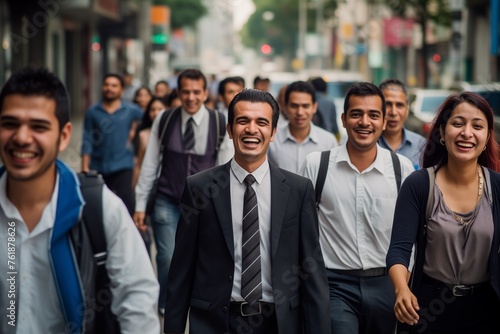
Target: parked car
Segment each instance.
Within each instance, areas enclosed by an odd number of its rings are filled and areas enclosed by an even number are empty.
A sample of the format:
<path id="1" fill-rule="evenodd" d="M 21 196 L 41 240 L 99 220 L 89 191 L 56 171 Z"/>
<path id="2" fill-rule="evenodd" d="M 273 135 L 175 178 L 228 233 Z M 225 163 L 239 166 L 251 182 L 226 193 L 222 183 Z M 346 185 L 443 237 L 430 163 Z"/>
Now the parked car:
<path id="1" fill-rule="evenodd" d="M 409 91 L 409 96 L 410 114 L 406 122 L 405 127 L 412 131 L 419 133 L 425 137 L 427 136 L 430 130 L 431 123 L 436 115 L 436 111 L 438 108 L 450 94 L 455 92 L 451 90 L 421 89 L 414 89 Z"/>

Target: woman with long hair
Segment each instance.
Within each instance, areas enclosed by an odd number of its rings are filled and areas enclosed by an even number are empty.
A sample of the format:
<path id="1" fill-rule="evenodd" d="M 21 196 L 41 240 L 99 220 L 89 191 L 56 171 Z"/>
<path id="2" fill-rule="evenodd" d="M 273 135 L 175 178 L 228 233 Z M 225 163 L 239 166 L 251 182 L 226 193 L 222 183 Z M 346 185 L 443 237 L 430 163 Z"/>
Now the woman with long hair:
<path id="1" fill-rule="evenodd" d="M 139 106 L 143 111 L 145 111 L 147 106 L 151 100 L 153 96 L 150 89 L 146 86 L 141 86 L 141 87 L 137 89 L 134 95 L 133 102 Z"/>
<path id="2" fill-rule="evenodd" d="M 448 97 L 439 108 L 423 151 L 421 161 L 424 168 L 411 174 L 402 185 L 396 205 L 390 246 L 387 257 L 387 267 L 396 292 L 395 315 L 399 321 L 397 333 L 498 333 L 500 329 L 499 315 L 500 311 L 500 176 L 497 172 L 500 168 L 498 146 L 494 134 L 492 109 L 481 96 L 467 91 Z M 409 268 L 412 248 L 415 244 L 414 267 Z M 408 279 L 409 269 L 412 269 L 410 283 Z"/>

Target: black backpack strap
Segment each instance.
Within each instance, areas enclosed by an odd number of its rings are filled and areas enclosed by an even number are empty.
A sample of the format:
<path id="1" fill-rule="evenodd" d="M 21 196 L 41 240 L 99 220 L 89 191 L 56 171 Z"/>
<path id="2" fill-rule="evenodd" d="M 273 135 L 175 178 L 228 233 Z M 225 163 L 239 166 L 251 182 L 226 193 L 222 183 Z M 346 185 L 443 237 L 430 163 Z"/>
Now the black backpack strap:
<path id="1" fill-rule="evenodd" d="M 390 151 L 393 165 L 394 173 L 396 180 L 398 194 L 401 187 L 401 166 L 400 161 L 397 155 L 397 154 L 392 151 Z"/>
<path id="2" fill-rule="evenodd" d="M 80 188 L 86 203 L 83 209 L 82 217 L 91 241 L 95 259 L 98 266 L 104 265 L 107 257 L 107 243 L 104 231 L 103 218 L 102 194 L 104 182 L 101 175 L 94 171 L 90 171 L 87 173 L 80 173 L 78 174 L 80 181 Z"/>
<path id="3" fill-rule="evenodd" d="M 321 153 L 321 157 L 320 164 L 315 186 L 316 204 L 316 208 L 319 209 L 319 205 L 321 201 L 322 192 L 326 178 L 327 173 L 328 169 L 330 153 L 330 149 L 326 151 L 322 151 Z"/>
<path id="4" fill-rule="evenodd" d="M 215 112 L 216 133 L 217 137 L 216 146 L 216 154 L 218 154 L 221 145 L 225 136 L 226 132 L 226 124 L 225 116 L 218 111 L 216 109 Z"/>

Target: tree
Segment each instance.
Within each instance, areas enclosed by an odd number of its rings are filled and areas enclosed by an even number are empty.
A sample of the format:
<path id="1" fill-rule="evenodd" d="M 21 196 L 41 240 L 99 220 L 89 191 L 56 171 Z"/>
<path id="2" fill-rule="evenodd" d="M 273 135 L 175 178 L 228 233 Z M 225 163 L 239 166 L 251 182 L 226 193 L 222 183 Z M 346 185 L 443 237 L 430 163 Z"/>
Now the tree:
<path id="1" fill-rule="evenodd" d="M 274 54 L 278 54 L 289 58 L 294 56 L 298 43 L 298 32 L 299 0 L 254 0 L 256 9 L 242 29 L 241 34 L 243 44 L 248 47 L 258 49 L 264 44 L 268 44 L 272 46 Z M 324 4 L 324 14 L 325 18 L 331 17 L 334 13 L 337 6 L 337 0 L 322 0 Z M 308 25 L 307 30 L 310 32 L 315 31 L 315 24 L 316 16 L 314 8 L 308 8 L 307 19 Z M 264 20 L 263 16 L 265 12 L 270 12 L 274 14 L 274 18 L 268 21 Z M 319 0 L 306 0 L 309 5 Z"/>
<path id="2" fill-rule="evenodd" d="M 207 14 L 207 9 L 201 0 L 154 0 L 154 5 L 166 5 L 170 7 L 171 11 L 171 30 L 179 29 L 183 27 L 194 27 L 200 18 Z"/>
<path id="3" fill-rule="evenodd" d="M 415 11 L 416 17 L 416 21 L 420 26 L 422 34 L 422 57 L 424 72 L 423 71 L 424 87 L 427 87 L 428 83 L 429 69 L 429 57 L 428 52 L 429 46 L 426 37 L 426 29 L 428 21 L 432 21 L 439 25 L 448 26 L 451 24 L 451 13 L 449 7 L 449 0 L 392 0 L 384 2 L 392 11 L 395 15 L 403 17 L 406 12 L 406 8 L 411 7 Z M 376 0 L 372 1 L 372 3 L 379 2 Z"/>

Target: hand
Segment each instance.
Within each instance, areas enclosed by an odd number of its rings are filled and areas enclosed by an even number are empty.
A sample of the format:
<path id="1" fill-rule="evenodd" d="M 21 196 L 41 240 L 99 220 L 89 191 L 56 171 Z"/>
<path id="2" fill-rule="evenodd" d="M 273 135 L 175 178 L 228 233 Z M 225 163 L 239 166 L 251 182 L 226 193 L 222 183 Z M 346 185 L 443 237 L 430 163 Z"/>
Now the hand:
<path id="1" fill-rule="evenodd" d="M 135 212 L 133 216 L 133 220 L 136 226 L 141 232 L 145 232 L 147 228 L 147 226 L 145 223 L 145 212 Z"/>
<path id="2" fill-rule="evenodd" d="M 417 299 L 407 286 L 401 290 L 403 291 L 396 292 L 396 300 L 394 308 L 395 314 L 398 321 L 412 325 L 416 325 L 419 320 L 419 316 L 417 312 L 420 309 L 418 303 Z"/>

